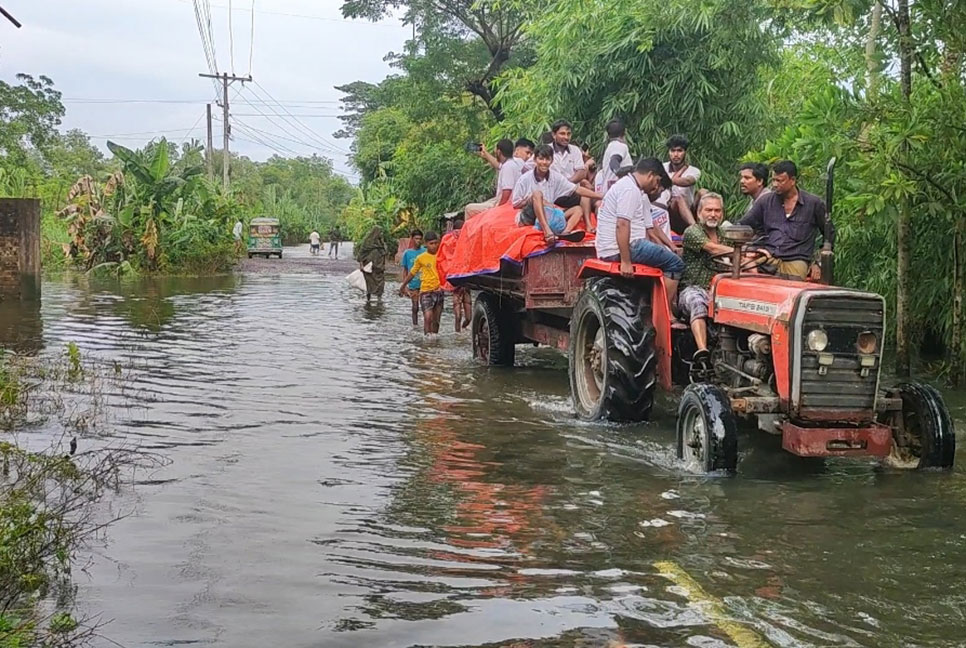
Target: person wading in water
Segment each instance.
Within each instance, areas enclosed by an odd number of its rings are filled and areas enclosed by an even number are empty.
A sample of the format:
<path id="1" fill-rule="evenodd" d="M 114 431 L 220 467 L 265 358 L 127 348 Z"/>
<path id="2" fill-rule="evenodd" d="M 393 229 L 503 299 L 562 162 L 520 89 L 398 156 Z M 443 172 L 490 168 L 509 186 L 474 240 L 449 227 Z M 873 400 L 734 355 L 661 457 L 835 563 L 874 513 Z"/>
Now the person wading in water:
<path id="1" fill-rule="evenodd" d="M 356 253 L 356 258 L 360 265 L 365 279 L 367 290 L 366 299 L 368 303 L 374 295 L 380 301 L 385 287 L 385 265 L 386 259 L 393 251 L 388 240 L 381 227 L 375 226 L 366 236 Z M 371 263 L 371 268 L 367 268 Z"/>

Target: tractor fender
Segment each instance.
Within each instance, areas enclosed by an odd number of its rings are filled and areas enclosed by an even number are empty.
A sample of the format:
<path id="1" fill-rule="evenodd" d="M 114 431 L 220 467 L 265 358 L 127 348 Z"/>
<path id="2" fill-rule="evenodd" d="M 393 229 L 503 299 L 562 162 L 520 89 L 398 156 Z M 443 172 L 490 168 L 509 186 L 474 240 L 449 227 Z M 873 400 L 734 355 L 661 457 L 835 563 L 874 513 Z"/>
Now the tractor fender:
<path id="1" fill-rule="evenodd" d="M 654 346 L 658 361 L 657 368 L 657 379 L 662 388 L 669 391 L 672 389 L 672 357 L 671 326 L 672 320 L 665 287 L 661 270 L 641 264 L 633 264 L 634 275 L 632 281 L 648 282 L 651 286 L 652 324 L 655 330 Z M 598 277 L 613 277 L 620 278 L 620 263 L 607 261 L 595 258 L 591 258 L 584 261 L 578 272 L 578 279 L 588 279 Z"/>

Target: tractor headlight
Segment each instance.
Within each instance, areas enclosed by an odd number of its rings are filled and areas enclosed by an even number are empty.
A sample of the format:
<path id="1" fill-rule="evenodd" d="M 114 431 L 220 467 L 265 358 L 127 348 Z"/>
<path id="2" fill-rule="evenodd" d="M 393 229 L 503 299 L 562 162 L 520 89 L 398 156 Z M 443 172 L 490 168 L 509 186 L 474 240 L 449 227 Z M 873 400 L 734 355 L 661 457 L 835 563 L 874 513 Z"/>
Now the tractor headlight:
<path id="1" fill-rule="evenodd" d="M 824 351 L 828 345 L 828 335 L 824 330 L 816 329 L 809 332 L 806 339 L 807 346 L 811 351 L 820 352 Z"/>
<path id="2" fill-rule="evenodd" d="M 876 334 L 870 331 L 865 331 L 860 333 L 856 341 L 856 348 L 860 354 L 871 355 L 877 351 L 878 341 Z"/>

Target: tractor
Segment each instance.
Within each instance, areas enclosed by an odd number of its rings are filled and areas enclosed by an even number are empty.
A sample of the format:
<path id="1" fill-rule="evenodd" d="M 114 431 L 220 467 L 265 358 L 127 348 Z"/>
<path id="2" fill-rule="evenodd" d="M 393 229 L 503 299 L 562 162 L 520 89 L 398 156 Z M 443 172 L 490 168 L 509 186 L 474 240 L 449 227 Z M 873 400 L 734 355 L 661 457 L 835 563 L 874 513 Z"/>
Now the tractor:
<path id="1" fill-rule="evenodd" d="M 621 277 L 618 263 L 595 259 L 593 244 L 564 245 L 524 260 L 523 265 L 505 264 L 497 274 L 451 280 L 477 292 L 472 314 L 473 355 L 488 365 L 513 365 L 517 343 L 545 344 L 569 353 L 570 388 L 576 414 L 580 419 L 637 422 L 649 420 L 657 384 L 670 391 L 683 387 L 678 407 L 676 429 L 677 455 L 701 472 L 735 472 L 738 464 L 738 419 L 752 420 L 760 431 L 781 436 L 782 449 L 801 457 L 875 457 L 896 468 L 950 468 L 954 461 L 955 437 L 951 416 L 939 392 L 929 385 L 911 382 L 885 387 L 880 384 L 885 326 L 885 300 L 879 295 L 831 285 L 833 255 L 822 253 L 822 282 L 793 281 L 753 272 L 759 261 L 747 248 L 752 239 L 751 229 L 738 226 L 727 229 L 728 242 L 735 250 L 730 259 L 720 258 L 722 272 L 713 279 L 708 323 L 712 370 L 696 380 L 689 361 L 695 348 L 690 331 L 674 329 L 660 270 L 635 264 L 633 278 Z"/>

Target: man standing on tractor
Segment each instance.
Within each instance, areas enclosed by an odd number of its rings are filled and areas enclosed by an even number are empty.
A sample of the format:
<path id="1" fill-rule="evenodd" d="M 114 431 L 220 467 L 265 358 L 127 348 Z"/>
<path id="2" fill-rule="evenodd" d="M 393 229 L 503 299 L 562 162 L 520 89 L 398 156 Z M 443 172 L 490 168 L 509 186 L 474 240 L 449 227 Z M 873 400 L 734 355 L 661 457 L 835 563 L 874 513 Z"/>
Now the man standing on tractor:
<path id="1" fill-rule="evenodd" d="M 554 156 L 551 146 L 540 145 L 535 152 L 535 167 L 522 175 L 516 184 L 511 195 L 513 206 L 521 210 L 517 218 L 518 224 L 522 226 L 534 225 L 544 233 L 544 237 L 548 245 L 554 245 L 558 235 L 570 233 L 583 217 L 586 229 L 592 232 L 589 214 L 589 200 L 602 197 L 591 190 L 573 183 L 551 168 Z M 572 195 L 587 199 L 587 212 L 581 207 L 572 207 L 565 212 L 559 208 L 560 199 Z"/>
<path id="2" fill-rule="evenodd" d="M 597 175 L 596 191 L 601 194 L 606 195 L 607 191 L 618 181 L 618 172 L 622 167 L 634 164 L 625 140 L 625 127 L 622 121 L 618 119 L 612 119 L 606 126 L 606 133 L 608 137 L 608 143 L 601 158 L 601 167 Z"/>
<path id="3" fill-rule="evenodd" d="M 628 278 L 634 276 L 633 264 L 643 264 L 662 270 L 672 311 L 677 292 L 678 281 L 685 268 L 683 260 L 661 244 L 651 242 L 649 230 L 653 228 L 650 203 L 647 195 L 669 180 L 667 174 L 659 159 L 653 158 L 643 158 L 637 162 L 633 171 L 614 184 L 603 198 L 598 213 L 598 228 L 596 240 L 597 256 L 602 260 L 620 263 L 620 274 Z"/>
<path id="4" fill-rule="evenodd" d="M 741 193 L 750 198 L 745 214 L 749 212 L 754 204 L 761 198 L 773 192 L 768 187 L 768 181 L 769 171 L 767 166 L 763 164 L 754 162 L 749 162 L 742 165 L 739 170 L 739 185 Z"/>
<path id="5" fill-rule="evenodd" d="M 688 140 L 684 135 L 677 134 L 671 136 L 667 141 L 667 145 L 669 161 L 665 163 L 664 167 L 671 179 L 672 185 L 669 191 L 665 193 L 665 201 L 672 219 L 672 228 L 676 231 L 681 231 L 695 223 L 692 211 L 695 197 L 695 186 L 702 173 L 698 168 L 688 164 L 687 160 Z"/>
<path id="6" fill-rule="evenodd" d="M 685 269 L 682 276 L 679 300 L 679 314 L 682 319 L 687 319 L 697 348 L 692 361 L 692 375 L 701 375 L 711 369 L 707 340 L 707 321 L 710 298 L 709 289 L 713 278 L 720 270 L 715 267 L 713 260 L 715 255 L 733 252 L 733 248 L 723 243 L 724 233 L 720 227 L 724 216 L 723 199 L 718 193 L 708 192 L 703 195 L 696 209 L 699 222 L 685 229 L 683 237 L 683 254 Z"/>
<path id="7" fill-rule="evenodd" d="M 583 153 L 579 147 L 571 143 L 572 129 L 571 124 L 565 120 L 558 120 L 550 127 L 553 138 L 552 149 L 553 160 L 550 168 L 561 175 L 571 183 L 589 189 L 593 188 L 585 183 L 588 173 L 585 165 Z M 590 226 L 591 198 L 577 193 L 569 193 L 558 197 L 552 202 L 565 211 L 577 207 L 581 208 L 589 232 Z"/>
<path id="8" fill-rule="evenodd" d="M 739 223 L 750 226 L 765 239 L 763 245 L 775 259 L 770 265 L 778 276 L 795 279 L 805 279 L 810 273 L 814 280 L 820 277 L 820 267 L 814 262 L 816 233 L 821 233 L 824 239 L 823 246 L 830 250 L 834 244 L 835 232 L 833 223 L 827 219 L 826 206 L 820 198 L 797 187 L 797 166 L 792 162 L 787 160 L 777 163 L 773 168 L 773 180 L 774 192 L 758 199 Z"/>

